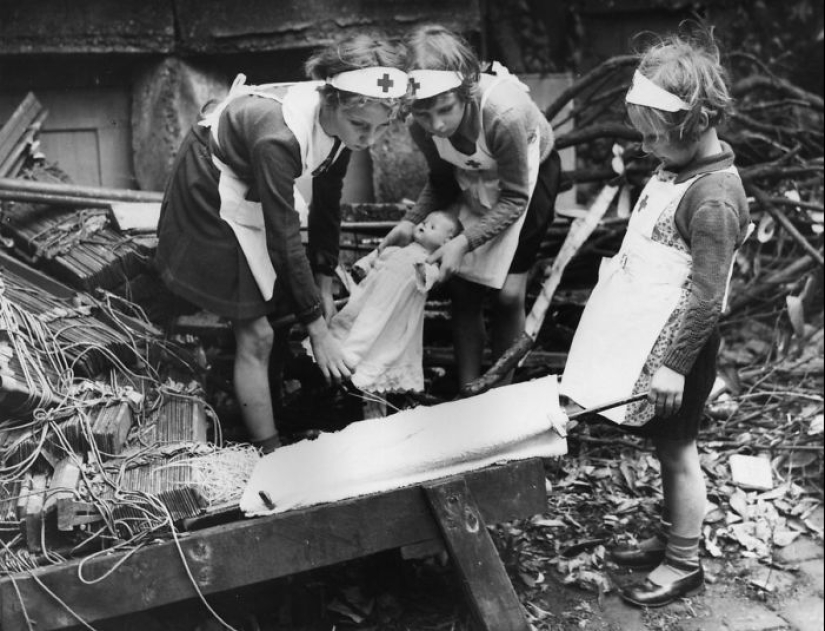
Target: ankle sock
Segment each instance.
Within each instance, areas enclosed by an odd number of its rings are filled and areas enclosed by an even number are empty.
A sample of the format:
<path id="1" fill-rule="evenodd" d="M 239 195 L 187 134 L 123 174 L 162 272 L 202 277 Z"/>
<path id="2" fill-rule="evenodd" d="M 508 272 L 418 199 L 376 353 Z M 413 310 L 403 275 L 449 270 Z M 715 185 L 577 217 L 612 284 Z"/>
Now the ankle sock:
<path id="1" fill-rule="evenodd" d="M 699 556 L 699 549 L 700 537 L 682 537 L 671 533 L 665 551 L 665 561 L 652 571 L 647 577 L 650 581 L 658 585 L 666 585 L 682 578 L 695 571 L 700 567 Z"/>
<path id="2" fill-rule="evenodd" d="M 280 438 L 278 432 L 269 437 L 264 439 L 250 441 L 251 444 L 260 450 L 265 455 L 270 453 L 281 446 Z"/>

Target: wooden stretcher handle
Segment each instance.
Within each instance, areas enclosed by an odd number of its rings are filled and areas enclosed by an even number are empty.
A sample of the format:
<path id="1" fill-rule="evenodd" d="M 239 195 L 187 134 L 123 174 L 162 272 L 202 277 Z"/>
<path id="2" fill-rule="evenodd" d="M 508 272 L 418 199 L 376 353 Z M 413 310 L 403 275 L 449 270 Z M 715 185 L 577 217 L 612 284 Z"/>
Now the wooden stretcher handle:
<path id="1" fill-rule="evenodd" d="M 587 414 L 593 414 L 616 407 L 645 399 L 649 395 L 649 390 L 648 391 L 631 396 L 631 397 L 609 402 L 573 413 L 568 415 L 568 419 L 571 420 Z"/>

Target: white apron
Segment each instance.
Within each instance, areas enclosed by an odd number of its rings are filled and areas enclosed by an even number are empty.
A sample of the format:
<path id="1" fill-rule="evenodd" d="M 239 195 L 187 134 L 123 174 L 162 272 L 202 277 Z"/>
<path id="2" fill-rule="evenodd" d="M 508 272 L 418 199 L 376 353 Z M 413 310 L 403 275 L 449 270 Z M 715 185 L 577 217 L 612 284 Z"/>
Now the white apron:
<path id="1" fill-rule="evenodd" d="M 306 82 L 291 84 L 270 84 L 258 86 L 246 86 L 244 75 L 238 75 L 226 98 L 201 121 L 200 125 L 211 129 L 212 139 L 219 146 L 218 126 L 221 114 L 230 101 L 243 95 L 252 95 L 277 101 L 282 104 L 284 120 L 298 142 L 301 151 L 302 171 L 300 179 L 309 178 L 314 170 L 328 158 L 336 140 L 323 131 L 318 121 L 321 99 L 317 89 L 321 82 Z M 263 210 L 260 202 L 246 200 L 249 187 L 248 181 L 238 177 L 229 166 L 213 155 L 212 160 L 220 172 L 218 187 L 221 205 L 219 215 L 232 228 L 265 302 L 270 300 L 274 293 L 274 285 L 277 277 L 267 248 Z M 300 207 L 302 199 L 296 185 L 294 192 L 296 208 Z M 337 159 L 337 153 L 330 163 Z"/>
<path id="2" fill-rule="evenodd" d="M 642 370 L 651 354 L 658 354 L 659 363 L 665 349 L 653 348 L 674 311 L 689 293 L 692 259 L 689 253 L 652 239 L 654 228 L 661 217 L 669 212 L 671 218 L 688 188 L 706 172 L 677 184 L 672 173 L 657 172 L 646 185 L 632 213 L 620 251 L 614 257 L 602 260 L 598 282 L 588 301 L 572 343 L 561 384 L 561 393 L 585 408 L 632 396 Z M 645 401 L 631 406 L 622 406 L 599 413 L 616 423 L 636 426 L 645 424 L 653 415 L 653 406 Z M 733 166 L 724 171 L 738 173 Z"/>
<path id="3" fill-rule="evenodd" d="M 527 90 L 526 86 L 503 68 L 498 68 L 499 75 L 483 92 L 480 105 L 481 124 L 474 155 L 458 152 L 447 138 L 432 137 L 441 158 L 454 165 L 456 179 L 463 193 L 463 200 L 458 216 L 466 229 L 475 224 L 497 203 L 500 193 L 498 174 L 498 166 L 487 145 L 483 124 L 483 109 L 489 94 L 498 86 L 504 83 L 517 89 Z M 494 238 L 466 254 L 456 275 L 476 283 L 498 289 L 502 288 L 517 247 L 527 208 L 517 220 Z M 535 132 L 533 141 L 528 148 L 529 187 L 531 196 L 537 180 L 540 163 L 540 135 Z"/>

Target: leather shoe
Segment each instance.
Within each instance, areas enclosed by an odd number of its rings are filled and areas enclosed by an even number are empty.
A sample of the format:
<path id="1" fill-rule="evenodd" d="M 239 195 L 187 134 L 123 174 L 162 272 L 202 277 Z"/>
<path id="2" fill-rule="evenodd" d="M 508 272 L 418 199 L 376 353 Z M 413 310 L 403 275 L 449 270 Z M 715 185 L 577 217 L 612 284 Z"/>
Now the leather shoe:
<path id="1" fill-rule="evenodd" d="M 612 549 L 609 554 L 609 560 L 622 567 L 637 569 L 651 569 L 656 567 L 664 561 L 665 555 L 665 548 L 653 550 L 645 550 L 635 546 L 621 546 Z"/>
<path id="2" fill-rule="evenodd" d="M 665 585 L 657 585 L 648 579 L 641 583 L 632 584 L 619 590 L 621 598 L 627 602 L 640 607 L 659 607 L 669 604 L 675 600 L 697 594 L 704 586 L 704 574 L 703 569 L 700 565 L 697 569 L 680 579 Z M 677 566 L 668 559 L 667 563 Z"/>

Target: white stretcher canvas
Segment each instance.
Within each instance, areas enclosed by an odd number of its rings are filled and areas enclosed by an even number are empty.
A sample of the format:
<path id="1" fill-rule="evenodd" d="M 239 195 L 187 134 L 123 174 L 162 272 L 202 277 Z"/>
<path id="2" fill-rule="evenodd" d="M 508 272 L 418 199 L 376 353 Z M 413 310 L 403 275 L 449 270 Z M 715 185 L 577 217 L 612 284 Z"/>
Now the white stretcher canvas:
<path id="1" fill-rule="evenodd" d="M 388 491 L 483 468 L 498 463 L 541 457 L 563 456 L 567 450 L 564 428 L 568 419 L 559 405 L 557 378 L 552 375 L 532 381 L 501 387 L 477 396 L 429 407 L 419 407 L 386 417 L 355 422 L 337 433 L 324 434 L 312 441 L 303 441 L 279 449 L 261 459 L 254 470 L 241 499 L 240 506 L 247 516 L 271 514 Z M 274 508 L 268 509 L 261 498 L 262 491 L 273 501 Z"/>

